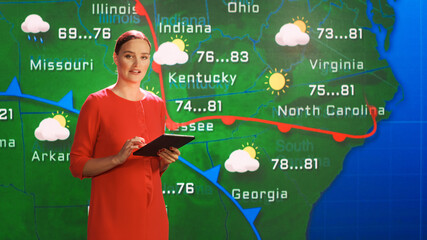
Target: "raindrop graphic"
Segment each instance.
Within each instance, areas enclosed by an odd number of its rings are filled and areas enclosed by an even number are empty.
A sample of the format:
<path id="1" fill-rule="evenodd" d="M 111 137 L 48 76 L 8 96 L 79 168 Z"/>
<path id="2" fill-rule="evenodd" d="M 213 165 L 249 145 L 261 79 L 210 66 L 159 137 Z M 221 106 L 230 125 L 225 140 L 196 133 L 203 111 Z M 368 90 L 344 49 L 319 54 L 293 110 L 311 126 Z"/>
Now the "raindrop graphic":
<path id="1" fill-rule="evenodd" d="M 40 41 L 43 45 L 43 40 L 40 36 Z"/>
<path id="2" fill-rule="evenodd" d="M 37 42 L 37 39 L 34 35 L 34 41 Z"/>
<path id="3" fill-rule="evenodd" d="M 31 40 L 31 38 L 29 34 L 28 36 L 28 40 L 32 41 Z"/>

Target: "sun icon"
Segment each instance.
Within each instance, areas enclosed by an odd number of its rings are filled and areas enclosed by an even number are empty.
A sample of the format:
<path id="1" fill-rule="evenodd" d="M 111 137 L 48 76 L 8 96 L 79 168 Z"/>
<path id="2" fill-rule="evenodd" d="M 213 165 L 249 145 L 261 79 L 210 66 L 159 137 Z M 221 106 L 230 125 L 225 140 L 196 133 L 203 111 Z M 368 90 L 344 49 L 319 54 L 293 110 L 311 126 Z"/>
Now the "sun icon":
<path id="1" fill-rule="evenodd" d="M 300 18 L 298 15 L 297 19 L 292 19 L 294 25 L 298 26 L 300 28 L 301 32 L 305 33 L 309 33 L 309 30 L 307 30 L 311 27 L 307 25 L 308 21 L 304 19 L 304 18 L 303 16 L 300 20 Z"/>
<path id="2" fill-rule="evenodd" d="M 270 75 L 265 77 L 269 80 L 264 84 L 268 84 L 267 91 L 271 91 L 272 96 L 275 92 L 278 96 L 282 93 L 286 93 L 286 89 L 290 87 L 290 79 L 286 78 L 288 74 L 287 73 L 283 74 L 283 70 L 279 70 L 281 71 L 279 73 L 276 68 L 274 73 L 270 70 Z"/>
<path id="3" fill-rule="evenodd" d="M 152 86 L 151 90 L 149 86 L 145 86 L 145 90 L 154 94 L 157 95 L 159 94 L 159 91 L 155 90 L 154 86 L 153 88 Z"/>
<path id="4" fill-rule="evenodd" d="M 182 51 L 186 51 L 188 52 L 189 51 L 185 48 L 189 46 L 187 43 L 186 45 L 187 39 L 183 39 L 183 36 L 178 37 L 178 35 L 176 35 L 175 38 L 171 37 L 172 43 L 173 43 L 178 46 L 178 48 Z"/>
<path id="5" fill-rule="evenodd" d="M 70 121 L 66 118 L 68 118 L 68 115 L 65 115 L 64 117 L 64 112 L 59 113 L 59 111 L 57 111 L 56 114 L 52 113 L 53 119 L 54 119 L 63 127 L 68 127 L 66 128 L 70 127 L 67 125 Z"/>
<path id="6" fill-rule="evenodd" d="M 243 149 L 243 151 L 245 151 L 249 154 L 252 159 L 260 159 L 256 155 L 260 153 L 258 151 L 257 153 L 258 147 L 254 147 L 254 143 L 250 144 L 251 143 L 246 143 L 246 145 L 242 145 Z"/>

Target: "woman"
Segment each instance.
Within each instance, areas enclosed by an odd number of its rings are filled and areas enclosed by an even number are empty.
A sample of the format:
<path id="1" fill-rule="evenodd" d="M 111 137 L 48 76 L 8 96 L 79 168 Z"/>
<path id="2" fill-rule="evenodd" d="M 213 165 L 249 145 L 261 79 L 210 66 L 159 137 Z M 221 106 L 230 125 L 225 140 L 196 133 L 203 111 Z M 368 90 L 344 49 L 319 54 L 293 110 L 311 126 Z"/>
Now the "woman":
<path id="1" fill-rule="evenodd" d="M 140 84 L 145 75 L 150 64 L 150 56 L 151 44 L 144 34 L 138 31 L 128 31 L 121 35 L 117 40 L 113 57 L 117 68 L 118 76 L 116 84 L 92 94 L 87 99 L 82 107 L 78 120 L 74 141 L 71 151 L 70 169 L 74 177 L 82 178 L 92 178 L 91 196 L 88 223 L 88 240 L 99 239 L 127 239 L 168 239 L 168 222 L 160 178 L 170 163 L 175 162 L 180 154 L 179 150 L 175 148 L 159 150 L 158 157 L 147 157 L 133 156 L 131 153 L 164 133 L 165 125 L 165 107 L 162 99 L 140 88 Z"/>

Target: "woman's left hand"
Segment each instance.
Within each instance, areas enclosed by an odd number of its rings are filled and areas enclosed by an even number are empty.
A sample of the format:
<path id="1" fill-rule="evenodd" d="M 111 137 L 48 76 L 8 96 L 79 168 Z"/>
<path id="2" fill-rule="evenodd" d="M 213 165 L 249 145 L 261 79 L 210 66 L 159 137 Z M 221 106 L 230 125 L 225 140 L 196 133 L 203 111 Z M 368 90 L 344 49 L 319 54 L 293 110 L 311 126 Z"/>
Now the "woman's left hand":
<path id="1" fill-rule="evenodd" d="M 176 161 L 180 155 L 180 151 L 177 148 L 171 147 L 168 149 L 164 148 L 160 150 L 159 149 L 158 155 L 160 158 L 160 163 L 161 171 L 165 171 L 169 164 L 170 164 Z"/>

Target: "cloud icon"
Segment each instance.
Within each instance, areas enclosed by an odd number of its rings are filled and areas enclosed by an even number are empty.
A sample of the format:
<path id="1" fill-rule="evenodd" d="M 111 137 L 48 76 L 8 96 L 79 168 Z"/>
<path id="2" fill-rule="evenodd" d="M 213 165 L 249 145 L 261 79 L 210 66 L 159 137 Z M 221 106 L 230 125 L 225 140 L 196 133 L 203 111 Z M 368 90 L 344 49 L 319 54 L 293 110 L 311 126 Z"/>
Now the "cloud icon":
<path id="1" fill-rule="evenodd" d="M 187 62 L 188 60 L 188 54 L 185 52 L 180 50 L 178 46 L 175 44 L 171 42 L 166 42 L 161 44 L 156 52 L 154 53 L 153 58 L 155 62 L 161 65 L 168 65 L 183 64 Z"/>
<path id="2" fill-rule="evenodd" d="M 251 158 L 248 152 L 243 150 L 234 150 L 230 155 L 228 159 L 226 160 L 225 165 L 226 170 L 230 172 L 236 172 L 243 173 L 249 171 L 253 172 L 254 171 L 258 170 L 259 166 L 259 162 L 255 159 Z"/>
<path id="3" fill-rule="evenodd" d="M 38 127 L 35 131 L 35 136 L 38 140 L 43 141 L 50 141 L 65 140 L 69 137 L 70 133 L 68 129 L 65 127 L 61 126 L 61 125 L 58 121 L 53 118 L 47 118 L 43 120 L 42 120 Z"/>
<path id="4" fill-rule="evenodd" d="M 309 43 L 310 39 L 309 35 L 306 33 L 301 31 L 301 29 L 296 25 L 292 23 L 288 23 L 288 24 L 283 25 L 280 30 L 279 33 L 276 34 L 275 39 L 276 43 L 280 45 L 281 46 L 288 46 L 293 47 L 299 45 L 305 45 Z"/>
<path id="5" fill-rule="evenodd" d="M 21 24 L 21 28 L 23 32 L 28 33 L 32 33 L 47 32 L 50 28 L 50 27 L 49 23 L 45 22 L 39 15 L 35 14 L 31 14 L 26 17 L 25 21 Z"/>

